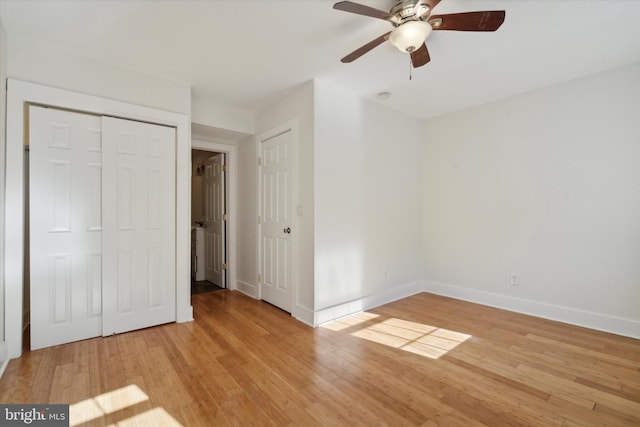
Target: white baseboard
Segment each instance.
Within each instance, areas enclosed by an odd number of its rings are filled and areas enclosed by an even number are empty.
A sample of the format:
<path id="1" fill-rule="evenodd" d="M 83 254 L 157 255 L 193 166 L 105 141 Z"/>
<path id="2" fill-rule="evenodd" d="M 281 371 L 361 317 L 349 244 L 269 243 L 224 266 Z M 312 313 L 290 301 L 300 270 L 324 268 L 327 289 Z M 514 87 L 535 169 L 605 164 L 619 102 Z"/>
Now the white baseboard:
<path id="1" fill-rule="evenodd" d="M 292 316 L 296 319 L 312 327 L 314 326 L 314 311 L 307 307 L 297 304 L 296 304 L 292 312 Z"/>
<path id="2" fill-rule="evenodd" d="M 193 313 L 193 306 L 189 305 L 187 309 L 182 312 L 179 317 L 177 315 L 176 319 L 176 323 L 183 323 L 190 322 L 194 320 Z"/>
<path id="3" fill-rule="evenodd" d="M 8 359 L 5 359 L 0 366 L 0 377 L 1 379 L 8 365 L 9 361 Z"/>
<path id="4" fill-rule="evenodd" d="M 423 281 L 412 283 L 388 289 L 370 296 L 365 297 L 341 304 L 316 311 L 314 315 L 313 327 L 325 323 L 343 317 L 380 306 L 424 291 Z"/>
<path id="5" fill-rule="evenodd" d="M 236 280 L 236 290 L 241 292 L 252 298 L 257 299 L 258 297 L 257 286 L 240 280 Z"/>
<path id="6" fill-rule="evenodd" d="M 1 341 L 3 342 L 0 342 L 0 378 L 1 378 L 9 363 L 8 352 L 7 346 L 5 341 Z"/>
<path id="7" fill-rule="evenodd" d="M 472 289 L 447 284 L 424 281 L 424 291 L 431 293 L 516 312 L 602 331 L 634 338 L 640 338 L 640 321 L 612 316 L 600 313 L 590 312 L 569 307 L 550 304 Z"/>

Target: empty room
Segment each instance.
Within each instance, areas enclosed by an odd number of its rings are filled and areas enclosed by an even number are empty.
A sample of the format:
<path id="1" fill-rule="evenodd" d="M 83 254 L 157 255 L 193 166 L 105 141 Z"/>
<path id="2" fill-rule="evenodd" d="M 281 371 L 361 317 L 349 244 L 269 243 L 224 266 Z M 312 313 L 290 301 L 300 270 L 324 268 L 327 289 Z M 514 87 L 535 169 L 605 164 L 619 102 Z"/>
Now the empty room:
<path id="1" fill-rule="evenodd" d="M 640 2 L 631 0 L 302 0 L 0 0 L 0 425 L 133 426 L 640 426 L 640 25 Z"/>

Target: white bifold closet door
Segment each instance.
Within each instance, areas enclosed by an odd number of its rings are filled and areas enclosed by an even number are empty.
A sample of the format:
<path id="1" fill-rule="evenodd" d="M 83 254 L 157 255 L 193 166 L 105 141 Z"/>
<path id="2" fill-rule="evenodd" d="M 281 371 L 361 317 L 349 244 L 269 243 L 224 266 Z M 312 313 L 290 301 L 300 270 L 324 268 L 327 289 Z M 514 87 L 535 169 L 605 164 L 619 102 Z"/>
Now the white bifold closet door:
<path id="1" fill-rule="evenodd" d="M 176 317 L 175 252 L 175 128 L 112 118 L 104 117 L 102 121 L 103 145 L 103 182 L 102 186 L 103 214 L 103 336 L 174 321 Z"/>
<path id="2" fill-rule="evenodd" d="M 29 107 L 29 237 L 31 341 L 31 350 L 101 335 L 102 327 L 101 166 L 101 117 L 38 107 Z"/>
<path id="3" fill-rule="evenodd" d="M 168 127 L 54 109 L 31 106 L 29 112 L 30 167 L 29 230 L 31 325 L 31 348 L 35 349 L 88 338 L 133 330 L 175 320 L 175 130 Z"/>

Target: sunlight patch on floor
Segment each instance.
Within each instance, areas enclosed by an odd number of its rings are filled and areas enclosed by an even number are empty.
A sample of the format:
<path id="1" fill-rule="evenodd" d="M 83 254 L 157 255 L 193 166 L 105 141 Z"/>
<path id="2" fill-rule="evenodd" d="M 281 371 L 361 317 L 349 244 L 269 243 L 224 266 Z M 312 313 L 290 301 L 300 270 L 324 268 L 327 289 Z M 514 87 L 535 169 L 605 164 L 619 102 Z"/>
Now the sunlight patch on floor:
<path id="1" fill-rule="evenodd" d="M 437 327 L 395 318 L 391 318 L 379 323 L 375 324 L 354 332 L 350 335 L 357 337 L 433 359 L 437 359 L 452 350 L 472 336 L 470 335 Z"/>
<path id="2" fill-rule="evenodd" d="M 380 316 L 372 313 L 362 312 L 348 316 L 320 325 L 320 327 L 334 331 L 340 331 L 351 327 L 356 326 Z"/>
<path id="3" fill-rule="evenodd" d="M 69 409 L 70 427 L 77 426 L 104 416 L 149 400 L 148 395 L 141 390 L 137 385 L 132 384 L 113 391 L 88 399 L 70 405 Z M 113 425 L 122 426 L 146 425 L 161 426 L 179 426 L 181 425 L 162 408 L 155 408 L 120 421 Z"/>

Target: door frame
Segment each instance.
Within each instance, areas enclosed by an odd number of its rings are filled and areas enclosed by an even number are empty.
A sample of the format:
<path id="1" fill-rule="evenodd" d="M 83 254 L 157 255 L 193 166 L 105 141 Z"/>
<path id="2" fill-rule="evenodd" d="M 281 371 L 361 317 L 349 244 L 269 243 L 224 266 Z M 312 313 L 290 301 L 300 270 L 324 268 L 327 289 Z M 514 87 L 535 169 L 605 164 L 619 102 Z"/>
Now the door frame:
<path id="1" fill-rule="evenodd" d="M 299 242 L 300 228 L 296 206 L 299 204 L 298 175 L 298 119 L 292 119 L 256 136 L 255 141 L 256 158 L 260 159 L 262 152 L 262 143 L 270 139 L 287 132 L 291 132 L 291 161 L 290 166 L 291 178 L 290 182 L 291 190 L 290 210 L 292 227 L 293 231 L 291 235 L 291 256 L 290 261 L 291 269 L 290 274 L 292 295 L 291 296 L 291 315 L 296 317 L 299 286 Z M 257 160 L 256 165 L 256 196 L 257 216 L 262 215 L 261 207 L 262 193 L 261 165 Z M 261 245 L 261 236 L 262 226 L 256 217 L 257 224 L 256 231 L 256 259 L 257 275 L 260 275 L 262 271 L 262 265 L 261 258 L 262 254 Z M 262 301 L 262 281 L 256 277 L 257 288 L 256 291 L 256 298 Z"/>
<path id="2" fill-rule="evenodd" d="M 236 290 L 237 286 L 236 278 L 237 270 L 236 254 L 237 238 L 237 145 L 206 141 L 198 139 L 192 139 L 190 148 L 215 153 L 224 153 L 226 156 L 227 172 L 225 186 L 225 193 L 228 219 L 226 222 L 226 242 L 227 274 L 226 281 L 227 289 Z M 191 149 L 189 160 L 191 163 Z M 192 205 L 189 200 L 189 207 Z M 191 220 L 191 216 L 189 216 L 189 221 Z"/>
<path id="3" fill-rule="evenodd" d="M 26 104 L 35 104 L 170 126 L 176 129 L 176 322 L 193 321 L 190 290 L 190 203 L 191 157 L 190 124 L 188 115 L 151 108 L 105 98 L 8 78 L 6 137 L 6 182 L 12 184 L 6 186 L 5 201 L 5 328 L 9 359 L 19 357 L 22 351 L 24 248 L 25 213 L 24 208 L 24 165 L 23 152 L 26 135 L 25 128 L 27 118 Z"/>

